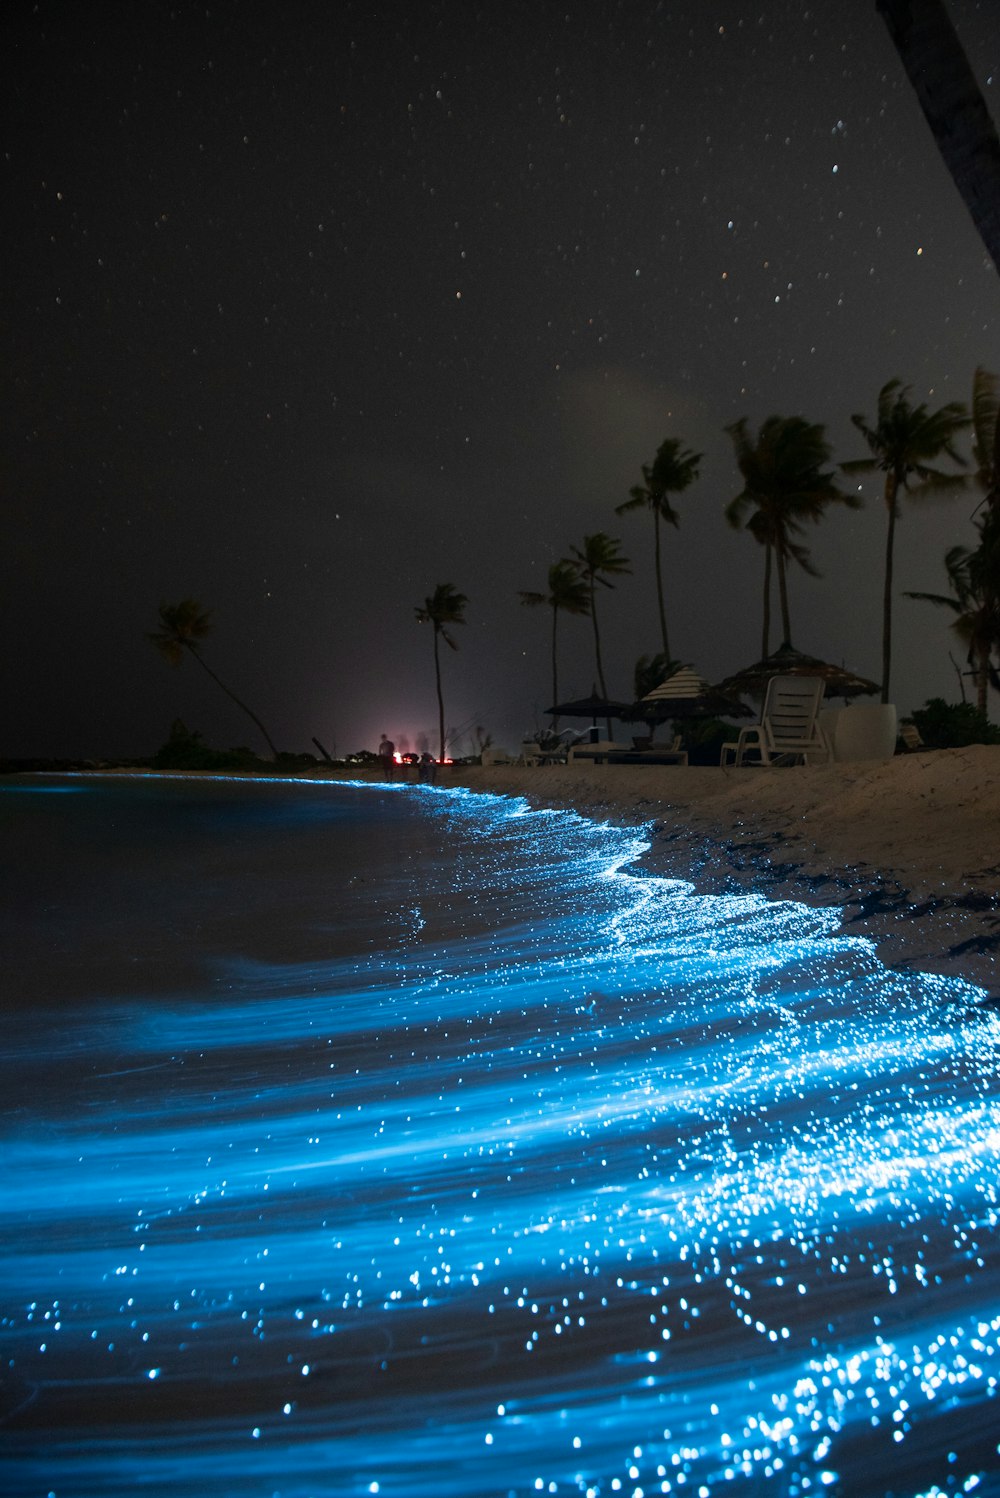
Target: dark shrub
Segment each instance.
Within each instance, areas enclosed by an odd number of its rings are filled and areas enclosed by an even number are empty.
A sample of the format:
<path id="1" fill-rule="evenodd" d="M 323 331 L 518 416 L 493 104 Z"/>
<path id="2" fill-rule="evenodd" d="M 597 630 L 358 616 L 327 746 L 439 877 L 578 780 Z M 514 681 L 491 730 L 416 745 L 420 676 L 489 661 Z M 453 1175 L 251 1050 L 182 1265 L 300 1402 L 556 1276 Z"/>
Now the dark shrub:
<path id="1" fill-rule="evenodd" d="M 994 725 L 970 703 L 947 703 L 941 698 L 932 698 L 911 716 L 926 746 L 930 748 L 962 747 L 972 744 L 1000 744 L 1000 729 Z"/>
<path id="2" fill-rule="evenodd" d="M 260 763 L 248 748 L 216 750 L 205 744 L 199 731 L 189 731 L 179 718 L 172 724 L 168 740 L 157 753 L 152 762 L 153 769 L 189 771 L 204 770 L 251 769 Z"/>
<path id="3" fill-rule="evenodd" d="M 688 752 L 690 765 L 719 765 L 722 744 L 737 737 L 737 729 L 716 718 L 677 720 L 673 726 L 676 733 L 681 733 L 683 746 Z"/>

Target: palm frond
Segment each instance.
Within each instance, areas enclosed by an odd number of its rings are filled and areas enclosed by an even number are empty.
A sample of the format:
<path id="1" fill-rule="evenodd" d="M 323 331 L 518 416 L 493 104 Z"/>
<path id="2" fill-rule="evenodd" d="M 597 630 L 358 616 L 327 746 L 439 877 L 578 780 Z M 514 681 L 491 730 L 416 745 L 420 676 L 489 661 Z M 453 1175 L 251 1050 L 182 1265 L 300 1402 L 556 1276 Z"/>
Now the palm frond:
<path id="1" fill-rule="evenodd" d="M 961 605 L 954 597 L 919 591 L 904 591 L 903 596 L 910 599 L 921 601 L 926 601 L 935 605 L 945 607 L 957 614 L 961 612 Z"/>
<path id="2" fill-rule="evenodd" d="M 580 573 L 590 581 L 599 581 L 608 586 L 612 586 L 603 574 L 617 575 L 631 573 L 630 562 L 620 553 L 620 541 L 602 532 L 585 535 L 582 547 L 571 546 L 574 561 Z"/>
<path id="3" fill-rule="evenodd" d="M 468 602 L 466 595 L 460 593 L 449 583 L 438 583 L 434 593 L 426 598 L 421 606 L 416 606 L 415 611 L 418 623 L 431 623 L 439 633 L 445 624 L 465 624 L 464 612 Z"/>

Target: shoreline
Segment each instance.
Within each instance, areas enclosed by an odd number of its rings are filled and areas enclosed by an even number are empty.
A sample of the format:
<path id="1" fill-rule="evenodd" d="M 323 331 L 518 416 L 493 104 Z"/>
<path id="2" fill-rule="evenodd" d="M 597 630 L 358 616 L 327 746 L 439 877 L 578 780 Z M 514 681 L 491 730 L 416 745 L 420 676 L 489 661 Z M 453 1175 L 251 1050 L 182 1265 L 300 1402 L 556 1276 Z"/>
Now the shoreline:
<path id="1" fill-rule="evenodd" d="M 761 770 L 662 766 L 456 767 L 445 782 L 481 791 L 525 796 L 532 805 L 557 807 L 625 825 L 650 827 L 651 846 L 641 863 L 651 872 L 687 880 L 703 894 L 751 889 L 766 896 L 840 909 L 844 934 L 870 937 L 887 966 L 962 978 L 984 989 L 991 1002 L 1000 1003 L 1000 746 L 980 746 L 900 756 L 888 761 Z"/>
<path id="2" fill-rule="evenodd" d="M 453 765 L 439 772 L 438 786 L 525 798 L 533 806 L 570 810 L 591 818 L 646 829 L 652 844 L 640 863 L 648 872 L 687 881 L 703 894 L 746 891 L 840 910 L 843 934 L 870 937 L 887 966 L 961 978 L 983 989 L 989 1001 L 1000 1006 L 1000 746 L 977 746 L 897 756 L 889 761 L 763 769 L 578 764 L 528 767 Z M 279 776 L 283 779 L 384 781 L 379 769 L 325 767 Z M 73 771 L 83 775 L 157 774 L 148 769 L 109 765 Z M 258 779 L 256 774 L 219 772 L 238 779 Z"/>

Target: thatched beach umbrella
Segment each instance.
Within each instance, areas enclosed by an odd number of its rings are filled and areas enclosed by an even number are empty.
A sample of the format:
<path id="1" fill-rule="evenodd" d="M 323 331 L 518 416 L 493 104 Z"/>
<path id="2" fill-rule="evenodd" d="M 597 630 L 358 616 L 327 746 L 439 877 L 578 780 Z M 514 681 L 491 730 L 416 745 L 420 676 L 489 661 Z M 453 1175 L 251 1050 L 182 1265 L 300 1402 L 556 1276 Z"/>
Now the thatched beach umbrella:
<path id="1" fill-rule="evenodd" d="M 752 717 L 751 710 L 733 694 L 712 687 L 690 667 L 686 666 L 675 672 L 628 710 L 628 716 L 631 721 L 661 722 L 681 718 L 712 717 Z"/>
<path id="2" fill-rule="evenodd" d="M 786 643 L 770 655 L 726 678 L 719 686 L 720 691 L 763 696 L 770 678 L 781 675 L 821 676 L 825 684 L 824 696 L 846 698 L 879 692 L 879 685 L 844 668 L 801 652 Z"/>

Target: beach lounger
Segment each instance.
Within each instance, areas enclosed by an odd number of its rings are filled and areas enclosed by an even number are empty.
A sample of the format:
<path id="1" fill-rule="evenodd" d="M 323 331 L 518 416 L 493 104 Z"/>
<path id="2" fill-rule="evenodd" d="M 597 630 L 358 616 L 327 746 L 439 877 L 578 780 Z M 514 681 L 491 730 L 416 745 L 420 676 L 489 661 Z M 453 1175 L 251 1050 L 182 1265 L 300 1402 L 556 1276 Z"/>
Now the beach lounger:
<path id="1" fill-rule="evenodd" d="M 572 763 L 577 760 L 585 760 L 596 761 L 602 759 L 610 751 L 614 751 L 624 747 L 613 740 L 604 741 L 587 741 L 571 745 L 567 751 L 567 763 Z"/>
<path id="2" fill-rule="evenodd" d="M 481 753 L 480 762 L 483 766 L 504 765 L 510 765 L 514 763 L 512 756 L 502 749 L 487 746 Z"/>
<path id="3" fill-rule="evenodd" d="M 831 759 L 830 745 L 818 720 L 825 685 L 821 677 L 796 676 L 775 676 L 769 680 L 759 725 L 741 729 L 737 742 L 723 744 L 720 759 L 721 766 L 732 764 L 738 766 L 757 763 L 768 766 L 794 763 L 798 761 L 824 763 Z"/>

